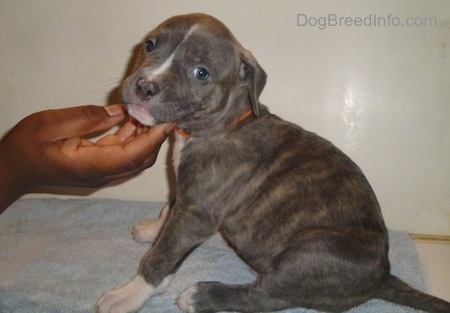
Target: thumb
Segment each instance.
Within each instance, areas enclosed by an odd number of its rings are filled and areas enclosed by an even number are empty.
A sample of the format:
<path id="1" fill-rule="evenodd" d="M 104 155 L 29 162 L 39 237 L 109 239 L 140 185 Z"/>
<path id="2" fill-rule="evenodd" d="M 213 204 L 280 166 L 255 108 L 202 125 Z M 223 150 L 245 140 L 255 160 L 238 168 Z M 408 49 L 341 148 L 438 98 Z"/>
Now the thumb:
<path id="1" fill-rule="evenodd" d="M 97 132 L 104 131 L 120 123 L 126 117 L 126 112 L 123 105 L 112 105 L 105 107 L 90 105 L 82 106 L 52 111 L 52 115 L 48 117 L 48 126 L 54 128 L 53 134 L 60 139 L 85 136 Z"/>

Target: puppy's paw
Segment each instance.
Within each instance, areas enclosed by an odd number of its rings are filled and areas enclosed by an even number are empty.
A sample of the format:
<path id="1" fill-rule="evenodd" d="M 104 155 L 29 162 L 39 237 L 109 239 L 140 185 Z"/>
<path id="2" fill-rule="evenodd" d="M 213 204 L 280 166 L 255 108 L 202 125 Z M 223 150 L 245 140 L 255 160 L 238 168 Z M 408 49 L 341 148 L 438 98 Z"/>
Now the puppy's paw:
<path id="1" fill-rule="evenodd" d="M 230 311 L 230 308 L 241 308 L 233 311 L 245 312 L 250 311 L 247 306 L 246 297 L 248 294 L 246 288 L 251 285 L 228 285 L 218 282 L 198 282 L 198 283 L 186 289 L 177 299 L 177 304 L 184 313 L 198 313 L 215 312 Z M 241 301 L 238 303 L 235 301 Z"/>
<path id="2" fill-rule="evenodd" d="M 156 220 L 147 220 L 141 221 L 133 226 L 132 233 L 132 235 L 135 241 L 142 243 L 147 242 L 153 242 L 156 238 L 158 235 L 163 223 L 160 219 Z"/>
<path id="3" fill-rule="evenodd" d="M 104 293 L 96 305 L 95 310 L 98 313 L 122 313 L 135 312 L 152 296 L 157 292 L 154 287 L 146 282 L 141 276 L 137 275 L 132 281 L 126 284 L 116 286 L 111 290 Z"/>
<path id="4" fill-rule="evenodd" d="M 185 313 L 195 313 L 196 311 L 194 307 L 195 302 L 193 297 L 197 294 L 198 290 L 196 285 L 193 285 L 185 290 L 178 298 L 177 300 L 177 304 L 181 310 Z"/>

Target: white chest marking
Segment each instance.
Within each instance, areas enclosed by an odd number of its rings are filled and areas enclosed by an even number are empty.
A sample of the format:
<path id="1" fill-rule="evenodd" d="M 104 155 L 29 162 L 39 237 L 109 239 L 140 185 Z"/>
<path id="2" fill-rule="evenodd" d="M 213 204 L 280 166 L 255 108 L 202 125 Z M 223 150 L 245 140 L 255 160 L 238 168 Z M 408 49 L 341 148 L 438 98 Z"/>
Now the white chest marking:
<path id="1" fill-rule="evenodd" d="M 182 150 L 186 143 L 188 139 L 187 139 L 182 136 L 178 134 L 175 134 L 175 138 L 176 138 L 173 151 L 172 159 L 175 172 L 177 174 L 178 167 L 180 163 Z"/>

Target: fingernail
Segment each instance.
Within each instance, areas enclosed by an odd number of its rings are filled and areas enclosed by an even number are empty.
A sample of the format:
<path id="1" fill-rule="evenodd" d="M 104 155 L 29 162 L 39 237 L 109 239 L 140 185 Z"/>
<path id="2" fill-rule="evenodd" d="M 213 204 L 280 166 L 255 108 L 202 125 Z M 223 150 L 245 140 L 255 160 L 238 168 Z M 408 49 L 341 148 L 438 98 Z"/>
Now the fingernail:
<path id="1" fill-rule="evenodd" d="M 125 114 L 125 110 L 123 106 L 124 105 L 116 104 L 114 105 L 109 105 L 105 107 L 106 112 L 107 110 L 108 115 L 112 117 L 116 116 L 123 115 Z"/>
<path id="2" fill-rule="evenodd" d="M 168 134 L 172 132 L 176 125 L 176 122 L 173 122 L 166 124 L 165 130 L 166 134 Z"/>

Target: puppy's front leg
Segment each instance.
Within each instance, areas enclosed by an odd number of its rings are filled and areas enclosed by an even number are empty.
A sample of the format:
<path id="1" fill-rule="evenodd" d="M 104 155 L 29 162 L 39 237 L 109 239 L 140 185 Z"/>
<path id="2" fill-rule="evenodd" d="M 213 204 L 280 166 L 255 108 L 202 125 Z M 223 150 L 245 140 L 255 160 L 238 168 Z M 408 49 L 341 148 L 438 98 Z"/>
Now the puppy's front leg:
<path id="1" fill-rule="evenodd" d="M 167 204 L 163 209 L 161 213 L 159 218 L 155 220 L 144 220 L 139 222 L 133 226 L 132 235 L 135 240 L 142 243 L 147 242 L 154 242 L 158 235 L 169 213 L 170 209 L 170 204 Z"/>
<path id="2" fill-rule="evenodd" d="M 127 312 L 136 312 L 148 299 L 157 294 L 160 294 L 164 292 L 171 279 L 170 275 L 166 277 L 166 279 L 161 282 L 159 286 L 155 288 L 154 286 L 146 282 L 144 278 L 138 274 L 129 283 L 116 286 L 111 290 L 103 294 L 96 306 L 95 310 L 100 313 Z"/>
<path id="3" fill-rule="evenodd" d="M 110 313 L 135 312 L 150 298 L 165 291 L 171 279 L 172 275 L 177 269 L 183 259 L 197 246 L 213 235 L 217 230 L 217 225 L 209 218 L 205 220 L 200 213 L 188 208 L 182 211 L 175 205 L 172 212 L 169 216 L 156 243 L 146 254 L 142 260 L 140 266 L 138 273 L 133 280 L 126 284 L 118 286 L 104 294 L 100 299 L 96 306 L 96 311 L 100 313 Z"/>

